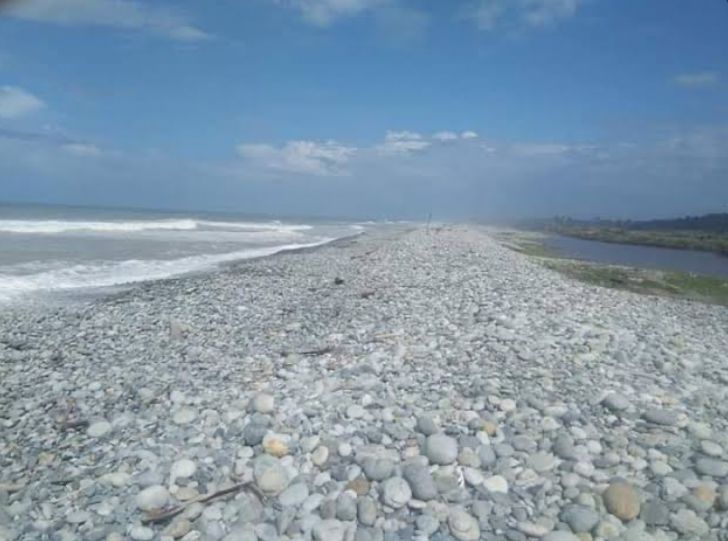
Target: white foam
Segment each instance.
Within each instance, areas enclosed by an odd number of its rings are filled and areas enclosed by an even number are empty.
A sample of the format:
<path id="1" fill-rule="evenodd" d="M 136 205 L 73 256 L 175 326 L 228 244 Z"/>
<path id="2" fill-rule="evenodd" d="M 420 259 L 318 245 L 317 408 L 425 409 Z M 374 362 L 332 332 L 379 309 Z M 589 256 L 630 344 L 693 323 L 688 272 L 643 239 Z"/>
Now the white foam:
<path id="1" fill-rule="evenodd" d="M 20 295 L 31 293 L 116 286 L 144 281 L 162 279 L 198 271 L 210 270 L 222 263 L 271 255 L 285 251 L 318 246 L 331 242 L 334 238 L 324 238 L 314 242 L 303 244 L 289 244 L 249 249 L 227 253 L 192 256 L 170 260 L 129 260 L 118 262 L 101 262 L 97 264 L 76 265 L 39 272 L 34 274 L 19 275 L 0 274 L 0 301 L 8 301 Z"/>
<path id="2" fill-rule="evenodd" d="M 285 224 L 277 221 L 267 222 L 233 222 L 187 219 L 170 219 L 166 220 L 108 221 L 39 220 L 0 220 L 0 232 L 27 234 L 55 234 L 67 232 L 129 233 L 158 230 L 167 231 L 185 231 L 196 230 L 202 227 L 248 231 L 253 232 L 260 231 L 291 232 L 309 230 L 313 226 L 298 224 Z"/>

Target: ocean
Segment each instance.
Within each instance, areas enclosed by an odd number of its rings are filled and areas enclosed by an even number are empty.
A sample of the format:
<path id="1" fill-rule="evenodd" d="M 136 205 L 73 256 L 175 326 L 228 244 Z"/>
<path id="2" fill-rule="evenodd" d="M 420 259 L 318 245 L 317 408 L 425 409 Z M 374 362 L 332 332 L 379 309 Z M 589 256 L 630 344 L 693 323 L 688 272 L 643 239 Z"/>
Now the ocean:
<path id="1" fill-rule="evenodd" d="M 222 213 L 173 212 L 127 209 L 32 205 L 0 204 L 0 304 L 37 300 L 48 294 L 88 293 L 103 288 L 114 288 L 141 281 L 154 280 L 214 269 L 227 262 L 271 255 L 283 251 L 321 245 L 342 237 L 358 234 L 368 226 L 360 223 L 314 219 L 279 219 Z"/>

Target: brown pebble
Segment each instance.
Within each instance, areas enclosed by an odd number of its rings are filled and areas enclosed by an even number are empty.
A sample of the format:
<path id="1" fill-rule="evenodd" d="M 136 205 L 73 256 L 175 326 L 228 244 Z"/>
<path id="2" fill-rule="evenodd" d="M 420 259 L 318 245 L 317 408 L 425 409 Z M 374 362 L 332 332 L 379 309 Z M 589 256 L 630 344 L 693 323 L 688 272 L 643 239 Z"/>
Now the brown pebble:
<path id="1" fill-rule="evenodd" d="M 362 496 L 368 494 L 370 488 L 370 484 L 365 478 L 360 476 L 351 481 L 347 485 L 347 489 L 354 491 L 358 496 Z"/>

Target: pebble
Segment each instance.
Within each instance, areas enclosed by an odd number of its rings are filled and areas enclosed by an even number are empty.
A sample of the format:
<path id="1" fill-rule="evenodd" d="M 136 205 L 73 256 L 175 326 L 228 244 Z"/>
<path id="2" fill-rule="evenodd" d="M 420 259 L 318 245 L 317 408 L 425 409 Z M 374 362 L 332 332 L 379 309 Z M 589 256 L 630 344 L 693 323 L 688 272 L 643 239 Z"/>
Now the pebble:
<path id="1" fill-rule="evenodd" d="M 573 532 L 578 533 L 587 533 L 593 530 L 600 520 L 600 516 L 595 510 L 585 506 L 578 505 L 565 508 L 560 515 L 561 520 L 569 525 Z"/>
<path id="2" fill-rule="evenodd" d="M 164 486 L 158 485 L 152 485 L 139 492 L 136 497 L 136 506 L 143 511 L 154 511 L 164 508 L 170 500 L 170 494 Z"/>
<path id="3" fill-rule="evenodd" d="M 443 465 L 449 465 L 456 461 L 458 454 L 458 446 L 456 440 L 442 433 L 438 433 L 427 436 L 426 449 L 426 456 L 432 464 Z"/>
<path id="4" fill-rule="evenodd" d="M 715 477 L 724 477 L 728 475 L 728 462 L 710 458 L 699 458 L 696 462 L 695 468 L 698 473 L 708 476 Z"/>
<path id="5" fill-rule="evenodd" d="M 461 508 L 454 508 L 449 511 L 448 524 L 451 534 L 457 539 L 461 541 L 475 541 L 479 539 L 480 535 L 480 527 L 477 520 Z"/>
<path id="6" fill-rule="evenodd" d="M 488 492 L 506 494 L 508 493 L 509 489 L 508 481 L 504 477 L 497 475 L 484 479 L 483 485 Z"/>
<path id="7" fill-rule="evenodd" d="M 393 477 L 388 479 L 383 483 L 382 490 L 382 499 L 383 503 L 395 509 L 399 509 L 408 503 L 412 497 L 412 492 L 408 483 L 402 477 Z"/>
<path id="8" fill-rule="evenodd" d="M 623 395 L 619 393 L 611 393 L 605 397 L 602 402 L 606 408 L 613 412 L 618 413 L 623 411 L 629 408 L 630 404 L 629 399 Z"/>
<path id="9" fill-rule="evenodd" d="M 197 469 L 196 464 L 192 460 L 188 459 L 181 459 L 174 462 L 172 466 L 170 471 L 170 475 L 175 479 L 186 479 L 192 477 L 195 473 Z"/>
<path id="10" fill-rule="evenodd" d="M 679 419 L 679 416 L 677 412 L 673 411 L 656 408 L 650 408 L 643 413 L 644 419 L 654 424 L 666 426 L 673 426 L 677 424 Z"/>
<path id="11" fill-rule="evenodd" d="M 267 414 L 273 412 L 275 407 L 275 399 L 272 395 L 264 393 L 259 393 L 254 397 L 253 402 L 253 409 L 257 412 L 263 414 Z"/>
<path id="12" fill-rule="evenodd" d="M 409 464 L 404 466 L 403 471 L 403 476 L 410 485 L 414 497 L 420 500 L 426 501 L 435 499 L 439 495 L 433 478 L 428 467 L 417 464 Z"/>
<path id="13" fill-rule="evenodd" d="M 105 420 L 100 420 L 90 424 L 87 430 L 87 435 L 94 438 L 99 438 L 109 433 L 112 429 L 112 424 Z"/>
<path id="14" fill-rule="evenodd" d="M 309 496 L 309 490 L 306 483 L 297 483 L 290 486 L 278 495 L 278 499 L 281 505 L 288 507 L 296 507 L 302 504 Z"/>
<path id="15" fill-rule="evenodd" d="M 608 487 L 602 495 L 605 506 L 610 513 L 620 519 L 625 520 L 631 520 L 637 517 L 640 511 L 640 500 L 638 495 L 632 485 L 623 481 L 613 481 Z"/>

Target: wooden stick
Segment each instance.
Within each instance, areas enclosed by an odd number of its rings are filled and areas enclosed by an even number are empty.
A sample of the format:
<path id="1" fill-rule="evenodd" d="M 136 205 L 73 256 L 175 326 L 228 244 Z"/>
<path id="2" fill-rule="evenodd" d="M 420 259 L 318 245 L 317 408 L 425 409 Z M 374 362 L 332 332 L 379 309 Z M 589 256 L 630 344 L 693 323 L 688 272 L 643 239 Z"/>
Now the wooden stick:
<path id="1" fill-rule="evenodd" d="M 233 486 L 200 496 L 189 501 L 184 504 L 175 507 L 165 511 L 147 514 L 147 516 L 142 518 L 142 523 L 145 524 L 162 522 L 179 514 L 189 506 L 194 503 L 205 503 L 217 498 L 237 492 L 244 489 L 255 493 L 261 500 L 265 497 L 250 482 L 234 484 Z"/>

